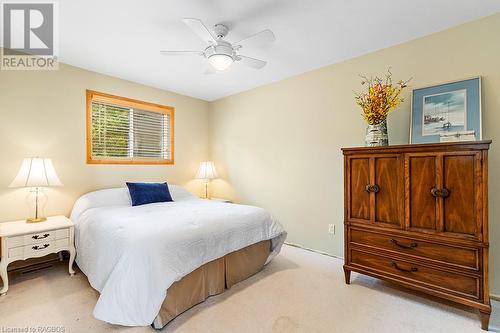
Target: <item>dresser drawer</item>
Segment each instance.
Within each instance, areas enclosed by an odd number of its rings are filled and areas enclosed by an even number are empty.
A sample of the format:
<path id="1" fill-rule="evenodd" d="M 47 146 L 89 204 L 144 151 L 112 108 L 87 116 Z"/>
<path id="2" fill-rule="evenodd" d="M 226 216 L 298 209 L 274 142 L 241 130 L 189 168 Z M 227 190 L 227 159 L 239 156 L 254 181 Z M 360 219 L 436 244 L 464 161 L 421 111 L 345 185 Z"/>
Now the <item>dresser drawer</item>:
<path id="1" fill-rule="evenodd" d="M 423 258 L 438 261 L 447 264 L 476 271 L 479 271 L 479 250 L 461 247 L 457 247 L 432 243 L 404 237 L 396 237 L 354 229 L 350 229 L 350 240 L 351 244 L 374 247 Z"/>
<path id="2" fill-rule="evenodd" d="M 480 298 L 480 277 L 452 273 L 443 271 L 412 263 L 411 261 L 390 258 L 360 251 L 351 248 L 351 265 L 358 266 L 387 275 L 389 274 L 398 277 L 407 282 L 440 289 L 446 292 L 451 292 L 477 300 Z"/>
<path id="3" fill-rule="evenodd" d="M 61 239 L 68 238 L 70 234 L 69 229 L 65 228 L 67 229 L 61 229 L 55 230 L 56 239 Z"/>
<path id="4" fill-rule="evenodd" d="M 47 231 L 36 233 L 29 234 L 13 237 L 8 238 L 8 242 L 7 247 L 10 248 L 28 245 L 42 243 L 46 243 L 46 242 L 58 239 L 68 238 L 70 233 L 68 228 L 63 228 L 65 229 L 60 229 Z"/>
<path id="5" fill-rule="evenodd" d="M 49 241 L 12 248 L 8 249 L 8 254 L 9 258 L 26 258 L 39 257 L 44 256 L 50 253 L 58 252 L 63 249 L 68 249 L 70 243 L 69 238 L 60 239 Z"/>

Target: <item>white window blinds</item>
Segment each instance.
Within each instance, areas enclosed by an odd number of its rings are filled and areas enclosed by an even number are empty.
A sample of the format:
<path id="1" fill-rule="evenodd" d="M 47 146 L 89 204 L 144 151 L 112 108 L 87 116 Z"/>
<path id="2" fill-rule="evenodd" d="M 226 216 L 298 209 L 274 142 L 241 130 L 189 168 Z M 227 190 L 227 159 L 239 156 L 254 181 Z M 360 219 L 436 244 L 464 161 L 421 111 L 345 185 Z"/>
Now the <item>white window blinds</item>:
<path id="1" fill-rule="evenodd" d="M 157 112 L 140 109 L 135 106 L 131 107 L 95 100 L 91 104 L 91 159 L 95 161 L 145 161 L 172 161 L 172 145 L 171 134 L 172 114 L 168 112 Z"/>

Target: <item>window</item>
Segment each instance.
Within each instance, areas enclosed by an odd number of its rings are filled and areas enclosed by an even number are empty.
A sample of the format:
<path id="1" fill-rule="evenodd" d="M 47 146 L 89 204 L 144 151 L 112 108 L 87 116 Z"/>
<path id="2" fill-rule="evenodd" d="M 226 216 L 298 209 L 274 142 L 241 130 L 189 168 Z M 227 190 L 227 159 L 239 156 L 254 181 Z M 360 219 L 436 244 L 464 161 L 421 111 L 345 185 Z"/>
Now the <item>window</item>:
<path id="1" fill-rule="evenodd" d="M 87 163 L 94 164 L 174 164 L 174 142 L 173 138 L 174 122 L 174 107 L 164 106 L 87 90 Z"/>

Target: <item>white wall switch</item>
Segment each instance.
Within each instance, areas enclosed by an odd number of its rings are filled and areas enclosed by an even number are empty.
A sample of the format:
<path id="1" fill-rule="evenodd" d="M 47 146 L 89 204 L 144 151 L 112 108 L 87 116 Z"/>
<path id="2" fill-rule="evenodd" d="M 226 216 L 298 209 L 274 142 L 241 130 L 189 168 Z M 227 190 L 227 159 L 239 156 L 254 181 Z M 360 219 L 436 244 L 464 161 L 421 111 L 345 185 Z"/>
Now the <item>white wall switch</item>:
<path id="1" fill-rule="evenodd" d="M 328 233 L 333 234 L 335 234 L 335 224 L 329 224 L 328 227 L 329 227 L 328 229 Z"/>

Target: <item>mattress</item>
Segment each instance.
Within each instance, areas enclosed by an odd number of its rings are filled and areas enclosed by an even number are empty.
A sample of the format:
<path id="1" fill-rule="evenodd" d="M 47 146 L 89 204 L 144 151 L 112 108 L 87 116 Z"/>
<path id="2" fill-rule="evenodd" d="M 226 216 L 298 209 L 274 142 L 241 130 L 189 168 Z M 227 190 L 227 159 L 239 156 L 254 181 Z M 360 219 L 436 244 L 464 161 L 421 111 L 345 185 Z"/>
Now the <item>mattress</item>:
<path id="1" fill-rule="evenodd" d="M 149 326 L 155 319 L 168 295 L 168 290 L 173 284 L 197 269 L 208 263 L 249 246 L 266 240 L 270 242 L 270 250 L 264 262 L 265 265 L 278 254 L 286 237 L 286 232 L 279 223 L 265 210 L 257 207 L 202 200 L 187 194 L 177 195 L 179 191 L 170 189 L 175 202 L 159 203 L 132 207 L 126 189 L 114 189 L 92 193 L 79 199 L 75 205 L 71 218 L 75 223 L 75 243 L 77 250 L 77 263 L 93 288 L 101 293 L 94 309 L 94 317 L 110 323 L 128 326 Z"/>

